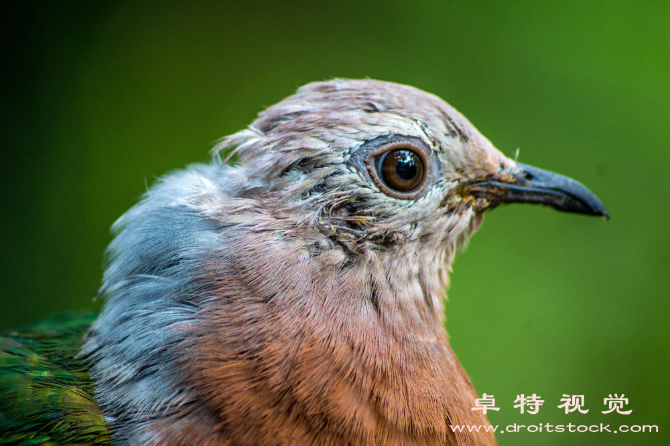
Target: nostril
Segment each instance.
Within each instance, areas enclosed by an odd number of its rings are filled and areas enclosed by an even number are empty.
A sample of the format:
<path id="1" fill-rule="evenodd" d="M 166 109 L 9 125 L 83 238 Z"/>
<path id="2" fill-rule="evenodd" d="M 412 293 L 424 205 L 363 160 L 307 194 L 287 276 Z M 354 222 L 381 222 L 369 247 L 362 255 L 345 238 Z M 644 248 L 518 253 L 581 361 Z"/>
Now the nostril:
<path id="1" fill-rule="evenodd" d="M 523 170 L 523 175 L 526 180 L 533 180 L 534 178 L 534 177 L 530 172 L 524 171 Z"/>

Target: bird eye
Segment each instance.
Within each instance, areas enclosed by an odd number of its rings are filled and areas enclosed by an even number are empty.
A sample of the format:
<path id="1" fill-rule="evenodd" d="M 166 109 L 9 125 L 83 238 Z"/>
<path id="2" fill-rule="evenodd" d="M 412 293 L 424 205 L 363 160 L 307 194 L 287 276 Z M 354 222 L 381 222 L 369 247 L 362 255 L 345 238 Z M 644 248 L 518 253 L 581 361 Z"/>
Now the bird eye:
<path id="1" fill-rule="evenodd" d="M 388 143 L 368 153 L 366 160 L 368 171 L 375 184 L 386 194 L 394 198 L 411 199 L 416 197 L 423 192 L 428 182 L 426 181 L 429 171 L 430 150 L 419 142 L 405 140 Z"/>
<path id="2" fill-rule="evenodd" d="M 408 192 L 413 190 L 420 184 L 423 177 L 424 169 L 423 163 L 420 157 L 416 152 L 406 149 L 395 149 L 382 154 L 379 160 L 378 169 L 379 176 L 388 187 L 400 192 Z"/>

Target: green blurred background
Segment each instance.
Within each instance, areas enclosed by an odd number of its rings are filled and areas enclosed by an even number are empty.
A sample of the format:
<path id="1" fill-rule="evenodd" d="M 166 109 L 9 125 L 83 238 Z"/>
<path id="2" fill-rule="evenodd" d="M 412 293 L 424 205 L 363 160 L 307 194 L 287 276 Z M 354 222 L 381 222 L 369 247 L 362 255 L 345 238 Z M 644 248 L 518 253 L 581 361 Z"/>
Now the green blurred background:
<path id="1" fill-rule="evenodd" d="M 670 351 L 669 294 L 670 210 L 670 3 L 630 1 L 502 2 L 387 1 L 294 2 L 61 2 L 49 4 L 7 2 L 2 15 L 2 149 L 0 330 L 68 309 L 91 308 L 101 277 L 101 255 L 110 238 L 108 228 L 161 173 L 206 159 L 215 139 L 245 127 L 261 109 L 292 93 L 302 83 L 335 77 L 369 77 L 410 84 L 439 95 L 463 112 L 496 146 L 511 157 L 520 148 L 519 161 L 573 176 L 601 197 L 613 218 L 609 222 L 531 206 L 504 206 L 495 210 L 454 266 L 447 315 L 452 344 L 480 393 L 494 394 L 500 411 L 489 416 L 492 424 L 562 424 L 659 425 L 660 433 L 498 434 L 501 445 L 619 445 L 670 444 Z M 511 406 L 517 394 L 538 394 L 546 401 L 538 415 L 521 414 Z M 557 407 L 563 394 L 584 394 L 589 414 L 565 413 Z M 604 414 L 603 398 L 616 393 L 628 397 L 632 415 Z"/>

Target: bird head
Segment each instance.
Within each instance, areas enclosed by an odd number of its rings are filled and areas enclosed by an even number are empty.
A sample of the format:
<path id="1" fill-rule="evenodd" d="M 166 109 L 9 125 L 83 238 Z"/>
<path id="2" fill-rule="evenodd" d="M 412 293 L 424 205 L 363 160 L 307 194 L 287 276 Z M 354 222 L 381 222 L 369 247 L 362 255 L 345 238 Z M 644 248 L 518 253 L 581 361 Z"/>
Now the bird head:
<path id="1" fill-rule="evenodd" d="M 253 198 L 295 227 L 317 229 L 351 258 L 364 257 L 370 260 L 383 256 L 399 260 L 399 256 L 437 265 L 450 264 L 455 250 L 481 225 L 484 212 L 502 203 L 522 202 L 546 204 L 560 210 L 607 217 L 607 213 L 598 199 L 581 184 L 566 177 L 518 163 L 502 154 L 460 113 L 438 97 L 412 87 L 374 80 L 336 80 L 312 83 L 299 89 L 296 94 L 266 109 L 249 128 L 223 140 L 215 150 L 220 153 L 233 148 L 240 162 L 236 177 L 240 197 Z"/>

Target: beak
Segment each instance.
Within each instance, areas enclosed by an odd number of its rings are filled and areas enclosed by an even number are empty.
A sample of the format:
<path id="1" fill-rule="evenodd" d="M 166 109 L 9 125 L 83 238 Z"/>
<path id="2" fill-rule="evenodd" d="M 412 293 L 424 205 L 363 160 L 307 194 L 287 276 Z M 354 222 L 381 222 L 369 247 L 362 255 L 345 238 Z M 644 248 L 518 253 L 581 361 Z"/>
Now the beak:
<path id="1" fill-rule="evenodd" d="M 537 203 L 551 206 L 561 211 L 600 216 L 609 220 L 609 216 L 600 200 L 584 186 L 580 183 L 570 178 L 558 174 L 518 163 L 515 168 L 507 168 L 502 170 L 497 174 L 484 180 L 471 183 L 467 188 L 468 192 L 474 197 L 480 199 L 487 204 L 484 208 L 492 208 L 501 203 L 512 203 L 516 202 Z"/>

